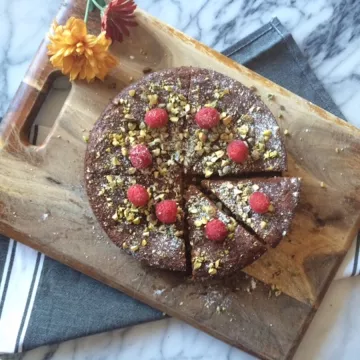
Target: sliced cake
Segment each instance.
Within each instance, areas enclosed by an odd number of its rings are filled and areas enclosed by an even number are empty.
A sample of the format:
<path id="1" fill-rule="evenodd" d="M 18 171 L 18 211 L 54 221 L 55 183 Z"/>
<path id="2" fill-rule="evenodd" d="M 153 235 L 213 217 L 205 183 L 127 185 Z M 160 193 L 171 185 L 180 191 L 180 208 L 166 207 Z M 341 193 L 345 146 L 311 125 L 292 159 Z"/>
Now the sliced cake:
<path id="1" fill-rule="evenodd" d="M 237 81 L 215 71 L 204 69 L 193 69 L 191 76 L 188 100 L 191 107 L 191 117 L 188 121 L 187 129 L 188 133 L 187 150 L 185 158 L 185 170 L 189 173 L 209 177 L 213 175 L 223 176 L 255 172 L 278 171 L 286 170 L 286 153 L 277 122 L 268 108 L 254 92 Z"/>
<path id="2" fill-rule="evenodd" d="M 94 173 L 114 174 L 125 173 L 132 175 L 134 172 L 146 174 L 153 172 L 161 173 L 169 170 L 174 162 L 181 163 L 183 159 L 184 122 L 190 109 L 187 100 L 187 96 L 190 78 L 190 68 L 178 68 L 164 70 L 147 76 L 120 92 L 106 108 L 94 126 L 90 134 L 85 160 L 85 172 Z M 136 168 L 131 160 L 131 153 L 138 144 L 142 146 L 143 155 L 152 162 L 150 167 Z"/>
<path id="3" fill-rule="evenodd" d="M 289 232 L 295 209 L 299 201 L 300 193 L 300 178 L 273 177 L 275 178 L 258 178 L 239 180 L 203 180 L 202 185 L 213 193 L 232 213 L 239 221 L 243 221 L 248 226 L 265 242 L 273 247 L 277 246 L 283 237 Z"/>
<path id="4" fill-rule="evenodd" d="M 200 191 L 196 187 L 191 185 L 188 189 L 185 196 L 186 200 L 187 220 L 190 244 L 192 248 L 191 255 L 193 274 L 193 278 L 204 279 L 211 277 L 216 278 L 221 278 L 245 267 L 260 257 L 267 249 L 252 235 L 247 231 L 232 218 L 217 208 L 215 204 Z"/>
<path id="5" fill-rule="evenodd" d="M 103 228 L 113 242 L 118 246 L 122 248 L 146 265 L 177 271 L 186 271 L 186 264 L 185 245 L 183 237 L 184 229 L 181 192 L 182 183 L 180 169 L 173 173 L 171 178 L 153 179 L 152 177 L 121 175 L 100 175 L 86 174 L 88 198 L 94 213 Z"/>

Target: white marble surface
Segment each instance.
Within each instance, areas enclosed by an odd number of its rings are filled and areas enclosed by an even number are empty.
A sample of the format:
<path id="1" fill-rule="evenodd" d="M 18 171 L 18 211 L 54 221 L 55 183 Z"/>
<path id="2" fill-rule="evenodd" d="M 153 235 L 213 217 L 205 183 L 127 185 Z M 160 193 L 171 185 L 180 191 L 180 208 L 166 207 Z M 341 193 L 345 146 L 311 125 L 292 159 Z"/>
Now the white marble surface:
<path id="1" fill-rule="evenodd" d="M 360 126 L 360 3 L 355 0 L 183 0 L 137 0 L 139 6 L 190 35 L 220 50 L 240 39 L 270 20 L 273 16 L 277 16 L 292 33 L 317 75 L 349 121 Z M 39 348 L 18 357 L 27 359 L 134 359 L 169 360 L 248 359 L 252 357 L 174 319 L 168 319 L 131 328 L 67 342 L 57 346 Z M 0 117 L 4 113 L 35 52 L 62 0 L 0 0 Z M 301 345 L 295 359 L 358 359 L 360 347 L 358 336 L 360 329 L 360 278 L 352 278 L 334 282 Z"/>

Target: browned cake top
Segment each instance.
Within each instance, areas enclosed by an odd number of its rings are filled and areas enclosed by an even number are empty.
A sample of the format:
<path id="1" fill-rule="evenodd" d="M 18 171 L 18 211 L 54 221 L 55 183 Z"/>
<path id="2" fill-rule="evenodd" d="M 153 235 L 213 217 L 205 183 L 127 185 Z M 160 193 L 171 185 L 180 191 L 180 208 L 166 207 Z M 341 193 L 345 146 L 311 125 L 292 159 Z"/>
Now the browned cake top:
<path id="1" fill-rule="evenodd" d="M 226 181 L 218 180 L 206 180 L 202 182 L 203 186 L 211 191 L 234 215 L 237 219 L 253 229 L 258 236 L 264 241 L 274 247 L 278 244 L 283 237 L 288 234 L 293 217 L 295 208 L 299 202 L 300 192 L 300 178 L 275 177 L 270 179 L 258 178 L 239 180 L 230 180 Z M 250 196 L 255 192 L 260 192 L 266 194 L 270 201 L 270 210 L 262 214 L 257 213 L 251 209 L 249 202 Z"/>
<path id="2" fill-rule="evenodd" d="M 193 274 L 194 278 L 208 278 L 209 275 L 215 278 L 220 278 L 229 275 L 251 263 L 261 256 L 267 249 L 252 235 L 237 223 L 235 219 L 227 215 L 222 211 L 199 190 L 195 186 L 191 185 L 186 192 L 186 202 L 187 218 L 189 229 L 189 238 L 191 242 L 191 255 L 193 267 Z M 229 234 L 226 239 L 222 242 L 209 241 L 205 236 L 204 231 L 204 227 L 211 219 L 220 219 L 227 227 Z"/>
<path id="3" fill-rule="evenodd" d="M 194 174 L 204 177 L 232 175 L 263 171 L 281 171 L 286 169 L 286 154 L 275 118 L 255 93 L 235 80 L 210 70 L 186 67 L 162 70 L 149 75 L 120 92 L 107 107 L 91 131 L 85 159 L 85 180 L 90 203 L 96 216 L 111 240 L 147 265 L 181 271 L 186 271 L 186 241 L 191 241 L 196 232 L 190 232 L 189 239 L 185 238 L 188 230 L 184 224 L 183 202 L 184 186 Z M 223 259 L 224 264 L 218 272 L 221 276 L 243 267 L 263 253 L 262 248 L 255 238 L 235 222 L 236 241 L 231 242 L 234 256 L 228 256 Z M 161 224 L 156 217 L 155 207 L 161 200 L 175 200 L 178 206 L 177 221 L 172 224 Z M 216 127 L 207 130 L 199 128 L 195 121 L 195 115 L 202 107 L 214 107 L 220 114 L 221 121 Z M 129 156 L 130 150 L 137 145 L 146 145 L 152 157 L 152 165 L 144 169 L 138 169 L 132 165 Z M 237 138 L 245 142 L 249 150 L 249 158 L 241 164 L 236 163 L 228 158 L 226 150 L 228 144 Z M 137 208 L 127 200 L 127 189 L 134 184 L 140 184 L 146 188 L 150 196 L 150 202 L 144 207 Z M 170 120 L 166 127 L 150 129 L 144 121 L 146 113 L 153 108 L 165 109 Z M 207 271 L 206 276 L 212 275 Z"/>

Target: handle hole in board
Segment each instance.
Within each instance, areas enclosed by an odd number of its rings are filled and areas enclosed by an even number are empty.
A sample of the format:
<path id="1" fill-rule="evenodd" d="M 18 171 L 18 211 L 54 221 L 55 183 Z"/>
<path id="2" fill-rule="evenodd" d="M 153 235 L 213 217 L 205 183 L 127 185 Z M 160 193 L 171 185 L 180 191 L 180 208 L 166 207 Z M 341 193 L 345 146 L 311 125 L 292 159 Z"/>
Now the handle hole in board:
<path id="1" fill-rule="evenodd" d="M 27 132 L 27 138 L 30 144 L 39 146 L 43 144 L 51 131 L 56 119 L 58 116 L 71 90 L 71 83 L 67 77 L 57 73 L 54 78 L 49 88 L 47 95 L 43 101 L 30 127 Z"/>

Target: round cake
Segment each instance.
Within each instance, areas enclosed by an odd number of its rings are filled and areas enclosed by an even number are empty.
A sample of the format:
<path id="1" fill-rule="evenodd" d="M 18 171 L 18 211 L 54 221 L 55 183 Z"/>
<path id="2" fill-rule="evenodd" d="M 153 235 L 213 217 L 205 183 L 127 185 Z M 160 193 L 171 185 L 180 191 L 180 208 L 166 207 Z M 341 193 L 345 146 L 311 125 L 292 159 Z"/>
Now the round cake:
<path id="1" fill-rule="evenodd" d="M 286 153 L 277 122 L 272 114 L 256 93 L 235 80 L 211 70 L 188 67 L 179 67 L 150 74 L 120 92 L 105 109 L 91 131 L 85 158 L 85 180 L 89 201 L 95 215 L 110 239 L 117 245 L 146 265 L 173 271 L 191 271 L 194 278 L 204 279 L 224 277 L 248 265 L 260 257 L 266 250 L 267 245 L 276 246 L 289 230 L 295 207 L 298 203 L 300 182 L 297 178 L 267 178 L 266 173 L 286 171 Z M 251 173 L 256 173 L 257 178 L 251 179 Z M 202 190 L 198 185 L 202 179 Z M 265 176 L 259 179 L 259 173 Z M 240 174 L 242 179 L 236 179 Z"/>

